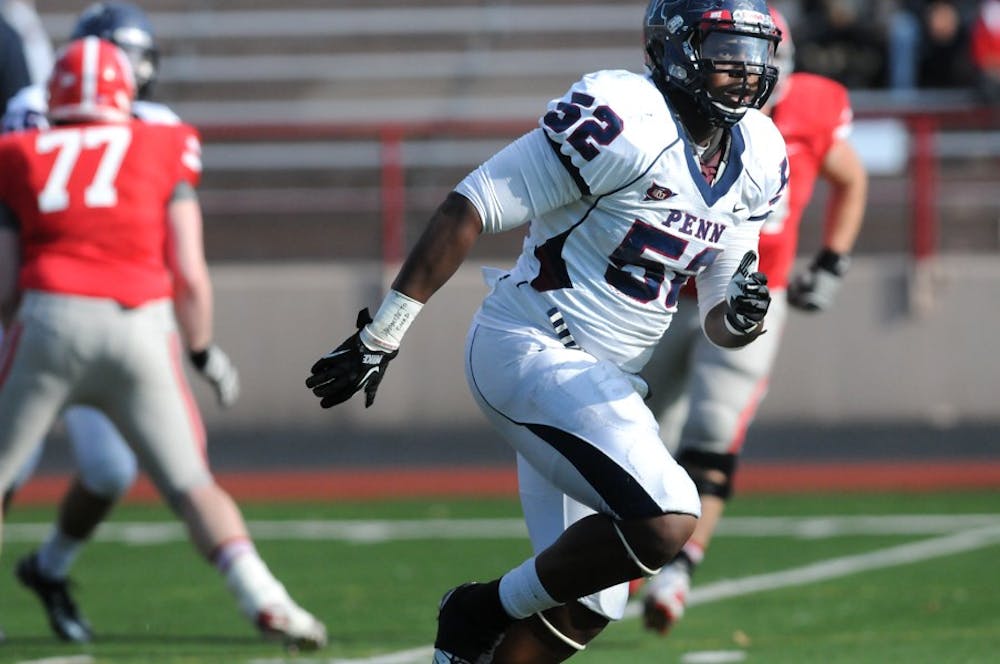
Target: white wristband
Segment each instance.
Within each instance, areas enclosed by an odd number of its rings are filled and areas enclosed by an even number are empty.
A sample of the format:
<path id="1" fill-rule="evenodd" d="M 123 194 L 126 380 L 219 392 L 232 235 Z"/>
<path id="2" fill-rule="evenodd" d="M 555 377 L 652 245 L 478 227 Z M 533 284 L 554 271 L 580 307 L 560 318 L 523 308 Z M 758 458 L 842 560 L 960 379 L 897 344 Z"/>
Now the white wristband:
<path id="1" fill-rule="evenodd" d="M 399 348 L 403 336 L 421 309 L 423 304 L 395 290 L 390 290 L 373 318 L 373 322 L 368 324 L 361 332 L 362 340 L 366 345 L 381 350 L 392 351 Z"/>

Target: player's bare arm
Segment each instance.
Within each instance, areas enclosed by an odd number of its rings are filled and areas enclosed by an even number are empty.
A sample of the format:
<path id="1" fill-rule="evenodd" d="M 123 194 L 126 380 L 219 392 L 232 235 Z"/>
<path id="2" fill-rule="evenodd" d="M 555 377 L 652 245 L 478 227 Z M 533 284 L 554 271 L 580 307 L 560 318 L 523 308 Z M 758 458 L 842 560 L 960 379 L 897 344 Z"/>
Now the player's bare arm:
<path id="1" fill-rule="evenodd" d="M 831 189 L 827 212 L 827 218 L 825 232 L 825 244 L 828 249 L 839 254 L 849 254 L 852 250 L 862 225 L 867 197 L 868 183 L 868 175 L 860 156 L 847 140 L 839 140 L 832 145 L 822 162 L 820 174 L 829 184 Z"/>
<path id="2" fill-rule="evenodd" d="M 867 197 L 868 181 L 867 171 L 853 147 L 844 138 L 834 142 L 821 163 L 820 174 L 830 185 L 831 192 L 826 213 L 824 232 L 824 244 L 807 271 L 796 276 L 789 284 L 788 301 L 793 307 L 810 312 L 818 312 L 829 308 L 834 301 L 842 280 L 850 265 L 850 254 L 862 225 Z"/>
<path id="3" fill-rule="evenodd" d="M 198 200 L 192 187 L 186 183 L 179 183 L 168 206 L 168 262 L 174 278 L 174 307 L 183 339 L 188 349 L 197 350 L 206 348 L 212 340 L 213 299 L 207 264 L 203 248 L 203 220 Z"/>
<path id="4" fill-rule="evenodd" d="M 16 229 L 13 225 L 5 223 L 5 219 L 10 219 L 10 214 L 4 206 L 0 205 L 0 327 L 6 328 L 12 320 L 18 304 L 17 274 L 20 263 L 18 237 Z"/>
<path id="5" fill-rule="evenodd" d="M 393 284 L 393 289 L 423 303 L 427 301 L 459 268 L 482 232 L 483 225 L 478 212 L 468 199 L 456 192 L 451 192 L 432 216 L 427 227 L 406 260 Z"/>

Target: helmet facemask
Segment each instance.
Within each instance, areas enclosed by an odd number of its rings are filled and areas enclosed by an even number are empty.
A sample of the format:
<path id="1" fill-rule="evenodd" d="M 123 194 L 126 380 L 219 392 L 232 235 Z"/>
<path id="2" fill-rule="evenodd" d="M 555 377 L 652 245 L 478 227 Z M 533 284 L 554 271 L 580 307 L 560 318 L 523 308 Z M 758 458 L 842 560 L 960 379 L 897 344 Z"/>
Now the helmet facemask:
<path id="1" fill-rule="evenodd" d="M 767 39 L 734 32 L 712 30 L 704 33 L 702 42 L 696 49 L 696 63 L 703 82 L 703 90 L 699 92 L 712 107 L 712 114 L 718 116 L 722 124 L 731 126 L 740 120 L 748 108 L 761 109 L 777 83 L 778 69 L 771 64 L 775 44 Z"/>

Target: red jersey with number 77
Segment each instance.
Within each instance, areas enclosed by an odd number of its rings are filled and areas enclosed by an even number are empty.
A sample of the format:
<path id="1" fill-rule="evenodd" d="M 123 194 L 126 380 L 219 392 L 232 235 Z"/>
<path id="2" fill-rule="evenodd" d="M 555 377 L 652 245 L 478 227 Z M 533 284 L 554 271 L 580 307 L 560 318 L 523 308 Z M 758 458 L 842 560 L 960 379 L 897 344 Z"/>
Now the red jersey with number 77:
<path id="1" fill-rule="evenodd" d="M 196 130 L 187 124 L 159 125 L 134 120 L 126 123 L 85 123 L 8 134 L 0 137 L 0 202 L 12 211 L 19 227 L 21 258 L 18 288 L 112 299 L 129 308 L 172 295 L 171 275 L 166 262 L 167 208 L 176 187 L 181 181 L 197 187 L 201 172 L 200 143 Z"/>

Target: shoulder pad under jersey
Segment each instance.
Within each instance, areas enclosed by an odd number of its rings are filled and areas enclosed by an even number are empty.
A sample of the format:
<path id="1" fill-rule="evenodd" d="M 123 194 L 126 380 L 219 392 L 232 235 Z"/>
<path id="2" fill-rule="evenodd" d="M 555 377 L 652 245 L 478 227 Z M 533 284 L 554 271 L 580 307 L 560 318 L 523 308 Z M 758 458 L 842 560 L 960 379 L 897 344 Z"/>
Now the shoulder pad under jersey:
<path id="1" fill-rule="evenodd" d="M 40 85 L 31 85 L 23 88 L 8 100 L 7 107 L 2 120 L 2 133 L 36 128 L 47 128 L 49 125 L 45 115 L 47 111 L 47 101 L 45 89 Z"/>
<path id="2" fill-rule="evenodd" d="M 586 75 L 569 89 L 564 96 L 549 102 L 548 111 L 540 120 L 540 125 L 553 145 L 558 148 L 561 160 L 587 195 L 613 191 L 632 181 L 652 164 L 663 149 L 676 138 L 677 130 L 662 95 L 647 77 L 623 70 L 605 70 Z"/>
<path id="3" fill-rule="evenodd" d="M 135 100 L 132 106 L 132 114 L 141 121 L 152 124 L 167 124 L 169 125 L 182 123 L 179 116 L 167 106 L 161 103 L 142 100 Z"/>

